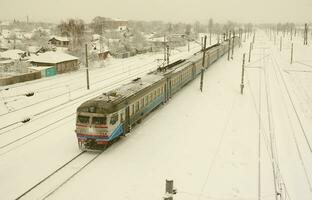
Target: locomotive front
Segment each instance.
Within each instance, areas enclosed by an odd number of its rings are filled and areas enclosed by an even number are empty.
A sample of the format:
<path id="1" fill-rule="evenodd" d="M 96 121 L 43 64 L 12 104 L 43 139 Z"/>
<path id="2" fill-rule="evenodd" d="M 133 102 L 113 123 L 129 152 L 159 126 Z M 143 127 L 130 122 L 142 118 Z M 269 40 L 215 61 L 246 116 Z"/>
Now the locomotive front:
<path id="1" fill-rule="evenodd" d="M 123 132 L 123 128 L 120 122 L 119 112 L 115 112 L 108 108 L 112 107 L 112 105 L 104 101 L 89 100 L 78 107 L 77 111 L 76 122 L 76 130 L 75 130 L 77 137 L 80 150 L 102 150 L 106 148 L 113 140 L 120 136 Z M 120 115 L 122 116 L 122 112 Z"/>

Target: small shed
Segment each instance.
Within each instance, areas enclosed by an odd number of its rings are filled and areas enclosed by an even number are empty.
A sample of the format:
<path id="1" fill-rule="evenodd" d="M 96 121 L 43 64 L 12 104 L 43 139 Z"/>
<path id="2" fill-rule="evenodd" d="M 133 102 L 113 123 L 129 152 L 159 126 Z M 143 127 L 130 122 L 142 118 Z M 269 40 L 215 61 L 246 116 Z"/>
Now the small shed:
<path id="1" fill-rule="evenodd" d="M 29 61 L 35 66 L 39 67 L 45 67 L 50 66 L 48 67 L 54 66 L 58 74 L 76 70 L 78 69 L 78 58 L 65 53 L 59 52 L 54 52 L 50 51 L 37 55 L 39 56 L 32 56 Z"/>
<path id="2" fill-rule="evenodd" d="M 33 72 L 40 71 L 41 73 L 41 77 L 48 77 L 53 76 L 57 74 L 56 69 L 54 66 L 50 66 L 42 67 L 38 66 L 40 67 L 29 67 L 27 68 L 31 71 L 29 72 Z"/>

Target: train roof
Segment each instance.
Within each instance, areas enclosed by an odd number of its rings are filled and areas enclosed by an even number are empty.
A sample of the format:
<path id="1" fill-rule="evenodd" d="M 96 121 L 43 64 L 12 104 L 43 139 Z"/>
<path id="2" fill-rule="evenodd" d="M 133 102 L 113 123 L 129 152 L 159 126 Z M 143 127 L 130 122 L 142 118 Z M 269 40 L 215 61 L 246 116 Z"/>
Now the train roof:
<path id="1" fill-rule="evenodd" d="M 117 88 L 106 93 L 104 93 L 92 99 L 85 102 L 78 107 L 77 111 L 81 111 L 88 112 L 90 107 L 94 107 L 96 109 L 100 109 L 100 112 L 109 113 L 116 112 L 114 111 L 119 110 L 119 107 L 121 107 L 126 104 L 125 100 L 130 98 L 135 94 L 153 85 L 165 77 L 163 75 L 159 74 L 150 73 L 150 74 L 144 76 L 140 78 L 137 78 L 133 80 L 129 83 L 123 85 L 118 88 Z"/>

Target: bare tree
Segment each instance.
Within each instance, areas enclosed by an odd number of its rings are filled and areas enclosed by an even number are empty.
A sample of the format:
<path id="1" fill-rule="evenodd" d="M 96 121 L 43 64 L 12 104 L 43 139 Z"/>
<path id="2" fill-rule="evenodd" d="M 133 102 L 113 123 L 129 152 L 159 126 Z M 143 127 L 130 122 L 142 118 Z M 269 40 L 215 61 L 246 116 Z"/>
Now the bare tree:
<path id="1" fill-rule="evenodd" d="M 85 29 L 85 25 L 83 20 L 79 19 L 69 19 L 69 20 L 61 22 L 62 23 L 58 25 L 58 28 L 62 36 L 66 36 L 71 38 L 71 41 L 72 49 L 74 49 L 78 48 L 82 46 L 84 33 Z"/>

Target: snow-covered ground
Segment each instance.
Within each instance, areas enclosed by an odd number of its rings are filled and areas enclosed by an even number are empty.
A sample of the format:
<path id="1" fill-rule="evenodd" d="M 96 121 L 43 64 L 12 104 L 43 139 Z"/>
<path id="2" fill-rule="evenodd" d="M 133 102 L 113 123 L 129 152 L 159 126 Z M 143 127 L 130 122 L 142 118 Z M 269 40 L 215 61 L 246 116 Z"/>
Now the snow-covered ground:
<path id="1" fill-rule="evenodd" d="M 235 48 L 234 60 L 227 61 L 225 56 L 213 65 L 205 72 L 203 93 L 199 89 L 199 78 L 190 83 L 167 103 L 152 113 L 127 136 L 110 147 L 89 165 L 52 194 L 47 199 L 112 199 L 116 200 L 133 199 L 161 199 L 165 191 L 165 178 L 172 178 L 178 191 L 173 199 L 223 199 L 258 199 L 259 187 L 261 199 L 275 199 L 273 165 L 276 172 L 276 180 L 282 188 L 281 193 L 293 199 L 308 200 L 312 199 L 311 183 L 312 179 L 312 153 L 309 145 L 312 141 L 312 75 L 311 70 L 312 60 L 308 61 L 312 51 L 310 46 L 304 47 L 299 38 L 295 38 L 295 51 L 294 63 L 290 66 L 290 41 L 285 39 L 282 52 L 263 32 L 258 30 L 250 62 L 246 63 L 244 95 L 240 95 L 241 66 L 243 52 L 248 57 L 249 44 L 245 42 L 242 48 Z M 155 59 L 162 55 L 142 55 L 128 60 L 112 60 L 103 68 L 98 68 L 90 71 L 91 83 L 91 90 L 86 92 L 85 75 L 83 71 L 11 86 L 9 90 L 1 89 L 0 144 L 0 199 L 14 199 L 79 153 L 75 133 L 75 109 L 82 101 L 123 83 L 156 68 Z M 25 196 L 24 199 L 40 199 L 45 196 L 81 167 L 81 165 L 94 157 L 95 153 L 89 153 L 80 158 L 83 161 L 73 163 L 59 174 Z M 28 116 L 32 119 L 26 124 L 19 123 L 12 124 Z M 190 55 L 185 47 L 176 57 Z M 34 91 L 36 96 L 30 97 L 22 96 L 27 91 Z"/>

